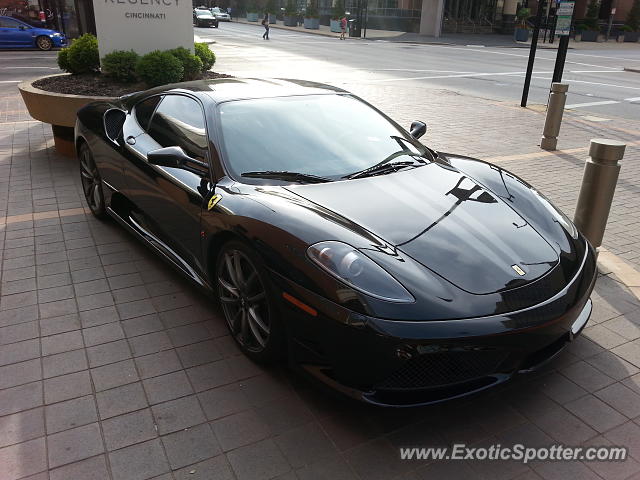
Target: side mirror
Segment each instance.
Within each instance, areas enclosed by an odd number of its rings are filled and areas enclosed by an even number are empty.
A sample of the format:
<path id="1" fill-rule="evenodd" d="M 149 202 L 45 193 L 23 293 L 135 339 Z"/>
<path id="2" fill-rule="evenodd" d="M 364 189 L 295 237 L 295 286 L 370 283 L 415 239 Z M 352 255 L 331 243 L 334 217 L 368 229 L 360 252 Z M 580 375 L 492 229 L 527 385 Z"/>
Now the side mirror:
<path id="1" fill-rule="evenodd" d="M 19 27 L 19 30 L 23 31 L 28 29 L 27 28 L 27 27 L 23 25 L 19 25 L 18 29 Z"/>
<path id="2" fill-rule="evenodd" d="M 198 175 L 201 175 L 205 173 L 209 170 L 209 166 L 207 162 L 201 161 L 188 156 L 181 147 L 175 146 L 171 146 L 148 152 L 147 157 L 148 163 L 154 165 L 174 168 L 178 168 L 189 171 Z"/>
<path id="3" fill-rule="evenodd" d="M 410 132 L 411 136 L 417 139 L 424 135 L 425 134 L 427 130 L 427 126 L 424 122 L 418 121 L 414 121 L 413 123 L 412 121 L 410 128 Z"/>

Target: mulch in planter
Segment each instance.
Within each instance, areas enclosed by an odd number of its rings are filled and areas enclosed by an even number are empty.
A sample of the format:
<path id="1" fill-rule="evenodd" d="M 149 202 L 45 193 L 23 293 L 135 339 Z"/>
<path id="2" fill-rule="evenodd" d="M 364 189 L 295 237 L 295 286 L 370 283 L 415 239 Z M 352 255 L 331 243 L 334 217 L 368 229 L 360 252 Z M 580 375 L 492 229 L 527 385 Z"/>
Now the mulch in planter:
<path id="1" fill-rule="evenodd" d="M 120 83 L 102 74 L 82 74 L 80 75 L 69 75 L 48 77 L 35 81 L 32 85 L 43 90 L 58 93 L 91 96 L 99 96 L 118 97 L 127 94 L 147 89 L 148 87 L 143 82 L 131 83 Z M 203 79 L 232 78 L 230 75 L 209 71 L 204 74 Z"/>

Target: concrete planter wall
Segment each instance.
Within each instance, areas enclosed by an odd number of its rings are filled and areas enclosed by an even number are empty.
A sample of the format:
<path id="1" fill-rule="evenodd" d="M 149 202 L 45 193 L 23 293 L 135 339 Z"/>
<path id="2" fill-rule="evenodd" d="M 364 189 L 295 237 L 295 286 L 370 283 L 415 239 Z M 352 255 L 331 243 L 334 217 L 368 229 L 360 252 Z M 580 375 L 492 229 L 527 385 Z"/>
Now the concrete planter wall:
<path id="1" fill-rule="evenodd" d="M 599 33 L 600 32 L 596 31 L 585 30 L 581 32 L 581 37 L 580 41 L 587 42 L 598 42 Z"/>
<path id="2" fill-rule="evenodd" d="M 275 24 L 277 23 L 277 19 L 275 14 L 268 14 L 269 24 Z"/>
<path id="3" fill-rule="evenodd" d="M 259 14 L 257 13 L 247 13 L 247 21 L 252 22 L 257 22 L 258 20 Z"/>
<path id="4" fill-rule="evenodd" d="M 115 100 L 115 97 L 100 97 L 64 94 L 50 92 L 34 87 L 32 83 L 45 76 L 20 83 L 18 87 L 29 114 L 35 119 L 51 125 L 53 130 L 55 147 L 58 152 L 66 156 L 75 157 L 74 134 L 74 129 L 77 111 L 84 106 L 95 101 L 108 101 Z"/>
<path id="5" fill-rule="evenodd" d="M 640 40 L 640 32 L 624 32 L 624 42 L 639 42 Z"/>
<path id="6" fill-rule="evenodd" d="M 528 41 L 529 37 L 529 31 L 528 29 L 520 28 L 516 28 L 514 33 L 514 37 L 515 41 L 524 42 Z"/>
<path id="7" fill-rule="evenodd" d="M 319 29 L 319 22 L 320 22 L 319 18 L 304 18 L 304 28 L 309 29 Z"/>
<path id="8" fill-rule="evenodd" d="M 283 22 L 285 26 L 290 26 L 294 27 L 297 26 L 297 17 L 295 16 L 284 16 L 284 20 Z"/>
<path id="9" fill-rule="evenodd" d="M 330 31 L 336 33 L 340 33 L 341 31 L 341 29 L 340 20 L 331 19 L 330 22 Z"/>

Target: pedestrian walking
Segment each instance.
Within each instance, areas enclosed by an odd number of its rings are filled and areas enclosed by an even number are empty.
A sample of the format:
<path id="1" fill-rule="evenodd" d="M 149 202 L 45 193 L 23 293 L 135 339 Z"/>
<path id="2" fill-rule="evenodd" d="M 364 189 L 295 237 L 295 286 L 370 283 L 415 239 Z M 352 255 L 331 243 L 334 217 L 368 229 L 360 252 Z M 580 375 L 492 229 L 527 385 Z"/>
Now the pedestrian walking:
<path id="1" fill-rule="evenodd" d="M 345 36 L 347 27 L 347 21 L 346 16 L 343 16 L 340 21 L 341 29 L 340 40 L 345 40 Z"/>
<path id="2" fill-rule="evenodd" d="M 265 30 L 265 31 L 262 38 L 266 40 L 269 40 L 269 20 L 268 13 L 266 13 L 262 21 L 262 25 L 264 26 Z"/>

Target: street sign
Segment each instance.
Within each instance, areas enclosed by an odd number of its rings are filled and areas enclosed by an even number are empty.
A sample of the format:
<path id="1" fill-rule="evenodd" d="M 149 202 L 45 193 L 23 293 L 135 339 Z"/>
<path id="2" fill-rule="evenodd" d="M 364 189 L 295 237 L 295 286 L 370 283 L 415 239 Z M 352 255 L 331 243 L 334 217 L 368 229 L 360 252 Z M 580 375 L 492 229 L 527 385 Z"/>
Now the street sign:
<path id="1" fill-rule="evenodd" d="M 575 1 L 571 0 L 572 1 L 561 1 L 559 4 L 556 15 L 557 15 L 557 19 L 555 31 L 555 35 L 560 36 L 566 36 L 570 35 L 570 31 L 574 8 L 575 6 Z"/>

